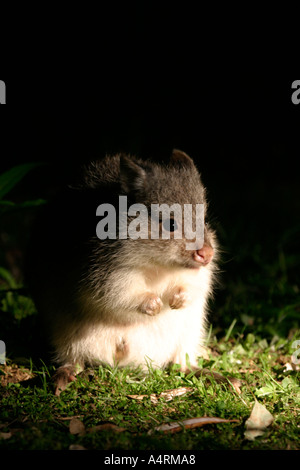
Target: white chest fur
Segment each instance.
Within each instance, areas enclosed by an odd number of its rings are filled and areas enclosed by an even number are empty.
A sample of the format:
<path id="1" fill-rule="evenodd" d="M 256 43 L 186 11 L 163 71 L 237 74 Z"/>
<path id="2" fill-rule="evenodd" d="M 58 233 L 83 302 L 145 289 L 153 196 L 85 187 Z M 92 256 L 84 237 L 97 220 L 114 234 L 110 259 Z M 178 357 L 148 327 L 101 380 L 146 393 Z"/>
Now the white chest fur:
<path id="1" fill-rule="evenodd" d="M 195 362 L 204 334 L 206 301 L 210 290 L 211 271 L 205 267 L 195 270 L 159 270 L 142 269 L 124 277 L 120 273 L 110 280 L 110 289 L 116 295 L 108 295 L 108 299 L 105 304 L 95 304 L 90 315 L 86 315 L 76 327 L 70 328 L 69 341 L 65 336 L 58 338 L 57 350 L 60 351 L 59 360 L 65 362 L 74 362 L 94 364 L 106 363 L 112 365 L 117 362 L 120 366 L 131 365 L 144 365 L 150 361 L 154 367 L 162 367 L 170 362 L 184 364 L 187 353 L 191 363 Z M 150 292 L 160 297 L 163 303 L 161 312 L 154 316 L 150 316 L 139 312 L 136 308 L 136 299 L 144 292 Z M 171 291 L 177 286 L 182 286 L 188 294 L 189 299 L 183 308 L 175 309 L 170 308 L 168 301 Z"/>

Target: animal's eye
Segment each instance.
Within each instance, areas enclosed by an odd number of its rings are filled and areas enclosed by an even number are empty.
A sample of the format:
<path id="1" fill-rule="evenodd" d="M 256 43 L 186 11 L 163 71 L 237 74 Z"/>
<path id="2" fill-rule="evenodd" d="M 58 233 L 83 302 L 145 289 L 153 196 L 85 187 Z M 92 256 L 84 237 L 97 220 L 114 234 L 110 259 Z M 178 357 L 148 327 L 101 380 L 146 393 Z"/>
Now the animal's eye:
<path id="1" fill-rule="evenodd" d="M 164 220 L 162 224 L 163 228 L 167 231 L 172 232 L 176 231 L 178 227 L 176 220 L 172 219 L 174 218 L 169 218 L 171 219 Z"/>

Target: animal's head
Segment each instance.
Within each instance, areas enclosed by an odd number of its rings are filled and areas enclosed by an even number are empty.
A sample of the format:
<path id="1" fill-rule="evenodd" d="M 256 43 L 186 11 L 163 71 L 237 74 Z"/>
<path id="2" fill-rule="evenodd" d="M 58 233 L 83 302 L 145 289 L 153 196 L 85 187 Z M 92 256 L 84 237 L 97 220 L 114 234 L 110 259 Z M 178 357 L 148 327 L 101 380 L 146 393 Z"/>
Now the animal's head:
<path id="1" fill-rule="evenodd" d="M 215 235 L 205 220 L 207 208 L 205 196 L 205 189 L 201 181 L 200 175 L 192 159 L 182 151 L 174 150 L 167 166 L 126 156 L 120 155 L 120 195 L 127 197 L 128 212 L 126 222 L 128 230 L 128 238 L 133 255 L 137 260 L 140 255 L 141 262 L 151 262 L 158 265 L 192 268 L 196 269 L 209 265 L 215 254 L 216 248 L 216 242 Z"/>

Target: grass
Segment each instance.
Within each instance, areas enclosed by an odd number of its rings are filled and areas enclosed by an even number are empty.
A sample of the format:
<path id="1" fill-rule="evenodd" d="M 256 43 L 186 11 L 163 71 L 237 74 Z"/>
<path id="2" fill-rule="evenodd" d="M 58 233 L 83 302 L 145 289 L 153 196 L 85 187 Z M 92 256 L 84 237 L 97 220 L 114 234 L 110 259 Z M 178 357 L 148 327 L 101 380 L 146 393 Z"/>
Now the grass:
<path id="1" fill-rule="evenodd" d="M 184 376 L 175 365 L 169 371 L 151 370 L 146 377 L 140 370 L 101 368 L 92 372 L 87 372 L 58 397 L 54 397 L 50 379 L 52 367 L 31 365 L 30 372 L 36 376 L 35 384 L 27 388 L 25 383 L 10 383 L 3 387 L 1 402 L 1 433 L 12 433 L 10 438 L 0 440 L 0 448 L 15 449 L 67 449 L 74 443 L 88 449 L 167 450 L 236 449 L 296 449 L 298 445 L 300 397 L 300 388 L 297 382 L 297 372 L 284 372 L 283 364 L 290 359 L 289 343 L 284 345 L 278 340 L 271 346 L 253 335 L 245 338 L 234 338 L 213 344 L 214 352 L 209 360 L 201 360 L 202 364 L 216 371 L 242 378 L 245 382 L 240 395 L 227 386 L 211 383 L 205 383 L 191 375 Z M 263 437 L 252 442 L 244 440 L 244 423 L 249 416 L 255 399 L 264 404 L 276 419 Z M 238 423 L 219 424 L 183 431 L 177 434 L 168 435 L 158 432 L 148 433 L 161 423 L 184 420 L 188 417 L 215 416 L 228 419 L 237 419 Z M 191 387 L 192 391 L 171 401 L 160 398 L 155 405 L 150 400 L 150 393 L 158 394 L 166 390 L 183 386 Z M 84 424 L 86 432 L 82 435 L 72 435 L 69 430 L 69 424 L 72 417 L 80 419 Z M 87 432 L 101 422 L 109 422 L 126 430 L 120 432 L 111 431 Z M 130 398 L 127 395 L 149 395 L 141 401 Z"/>
<path id="2" fill-rule="evenodd" d="M 0 449 L 68 449 L 73 445 L 79 445 L 87 449 L 166 450 L 241 449 L 298 449 L 300 399 L 299 370 L 286 370 L 286 364 L 292 365 L 293 343 L 299 336 L 297 325 L 300 304 L 298 291 L 282 280 L 276 271 L 277 288 L 270 282 L 264 292 L 264 299 L 255 291 L 250 296 L 245 294 L 246 286 L 240 283 L 230 283 L 217 305 L 217 317 L 224 317 L 218 329 L 212 325 L 209 334 L 209 358 L 199 360 L 199 365 L 229 376 L 240 378 L 243 382 L 240 395 L 228 385 L 222 385 L 181 373 L 176 365 L 165 371 L 149 369 L 147 376 L 138 369 L 101 368 L 91 371 L 86 371 L 58 397 L 54 397 L 51 379 L 55 367 L 49 363 L 26 361 L 9 359 L 7 366 L 2 365 L 0 371 L 2 375 L 0 418 Z M 245 423 L 256 400 L 265 405 L 274 417 L 274 421 L 262 437 L 249 441 L 244 438 Z M 176 434 L 164 434 L 153 429 L 160 424 L 200 416 L 212 416 L 229 419 L 237 419 L 238 422 L 215 424 L 182 431 Z M 155 404 L 151 402 L 150 395 L 180 387 L 191 387 L 191 392 L 167 402 L 162 396 Z M 80 434 L 70 434 L 69 423 L 74 416 L 84 424 L 84 432 Z M 122 429 L 100 430 L 92 430 L 101 423 L 111 423 Z M 257 289 L 265 282 L 263 277 L 257 277 L 254 282 Z M 24 302 L 23 296 L 14 293 L 16 304 Z M 9 372 L 16 383 L 3 382 Z M 127 395 L 148 395 L 141 400 L 133 399 Z M 15 320 L 16 332 L 21 326 L 22 320 Z M 27 381 L 22 381 L 24 375 L 35 377 Z M 226 320 L 233 315 L 233 319 L 230 323 Z M 30 315 L 25 319 L 29 320 L 35 316 Z"/>
<path id="3" fill-rule="evenodd" d="M 300 338 L 299 319 L 300 306 L 299 257 L 298 244 L 300 231 L 293 219 L 283 220 L 288 211 L 281 211 L 280 219 L 271 214 L 267 221 L 265 208 L 259 199 L 260 213 L 256 213 L 255 223 L 245 229 L 245 219 L 232 217 L 225 228 L 217 230 L 222 243 L 233 256 L 222 267 L 222 280 L 215 299 L 210 306 L 210 325 L 207 344 L 209 351 L 208 358 L 199 358 L 199 366 L 208 368 L 225 376 L 240 378 L 243 383 L 240 394 L 228 384 L 220 384 L 180 373 L 176 365 L 165 371 L 149 369 L 147 376 L 138 369 L 101 368 L 84 372 L 58 397 L 54 396 L 51 378 L 55 368 L 48 359 L 42 356 L 43 348 L 34 345 L 39 333 L 35 308 L 26 290 L 2 267 L 0 273 L 0 293 L 1 297 L 0 336 L 7 346 L 7 365 L 0 365 L 0 449 L 68 449 L 76 445 L 86 449 L 123 450 L 190 450 L 219 449 L 262 450 L 299 449 L 299 420 L 300 402 L 299 365 L 293 363 L 293 359 L 300 359 L 294 342 Z M 265 406 L 275 419 L 262 436 L 250 441 L 244 438 L 245 424 L 256 400 Z M 154 431 L 158 424 L 203 416 L 210 416 L 238 420 L 230 423 L 212 424 L 171 434 Z M 160 396 L 155 404 L 149 395 L 181 387 L 191 387 L 188 392 L 169 401 Z M 81 432 L 70 433 L 70 421 L 75 418 L 82 422 Z M 117 426 L 104 429 L 98 426 L 104 422 Z M 141 400 L 131 398 L 127 395 L 147 395 Z"/>

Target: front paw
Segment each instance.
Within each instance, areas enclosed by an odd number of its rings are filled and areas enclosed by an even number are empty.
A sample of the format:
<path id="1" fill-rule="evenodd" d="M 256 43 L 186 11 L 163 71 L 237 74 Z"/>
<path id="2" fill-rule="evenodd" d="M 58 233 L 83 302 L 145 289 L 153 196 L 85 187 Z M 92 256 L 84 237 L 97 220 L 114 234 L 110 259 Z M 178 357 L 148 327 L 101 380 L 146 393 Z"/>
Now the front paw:
<path id="1" fill-rule="evenodd" d="M 158 314 L 161 310 L 163 304 L 160 298 L 154 294 L 148 293 L 145 297 L 143 301 L 140 305 L 140 311 L 145 314 L 152 316 Z"/>
<path id="2" fill-rule="evenodd" d="M 178 287 L 173 291 L 169 300 L 169 304 L 172 309 L 179 309 L 185 307 L 190 297 L 188 293 L 181 287 Z"/>

